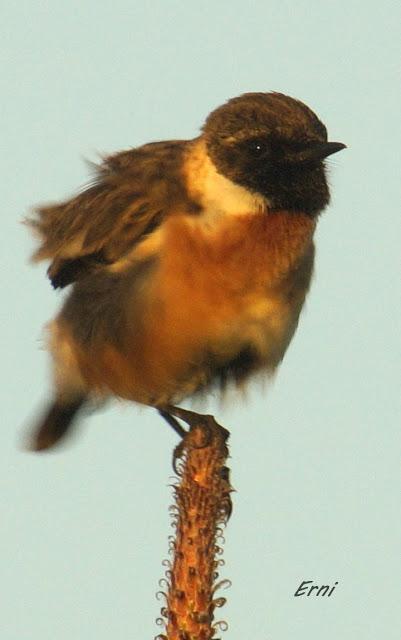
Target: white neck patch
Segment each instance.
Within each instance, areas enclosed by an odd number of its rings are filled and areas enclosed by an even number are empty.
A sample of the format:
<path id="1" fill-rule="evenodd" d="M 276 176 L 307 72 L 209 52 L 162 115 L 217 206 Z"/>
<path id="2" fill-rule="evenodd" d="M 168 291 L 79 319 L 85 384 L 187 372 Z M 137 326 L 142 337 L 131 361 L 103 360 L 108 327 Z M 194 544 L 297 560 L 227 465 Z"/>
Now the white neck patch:
<path id="1" fill-rule="evenodd" d="M 218 172 L 214 164 L 207 153 L 203 141 L 195 150 L 187 165 L 189 170 L 187 174 L 189 191 L 193 193 L 204 209 L 205 214 L 212 217 L 224 215 L 248 215 L 266 210 L 269 204 L 266 198 L 260 195 L 253 193 L 244 187 L 236 184 Z"/>

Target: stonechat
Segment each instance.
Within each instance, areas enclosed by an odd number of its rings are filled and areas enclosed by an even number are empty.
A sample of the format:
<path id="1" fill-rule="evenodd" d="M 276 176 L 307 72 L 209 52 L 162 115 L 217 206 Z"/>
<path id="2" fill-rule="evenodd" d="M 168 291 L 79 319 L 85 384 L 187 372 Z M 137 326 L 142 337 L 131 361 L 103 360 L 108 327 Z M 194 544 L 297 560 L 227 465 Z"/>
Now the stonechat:
<path id="1" fill-rule="evenodd" d="M 39 207 L 28 221 L 41 242 L 32 260 L 50 260 L 48 274 L 54 288 L 70 287 L 58 316 L 48 325 L 49 344 L 54 366 L 54 395 L 33 434 L 32 449 L 49 449 L 66 435 L 85 405 L 113 396 L 154 407 L 175 426 L 174 415 L 184 415 L 173 405 L 200 392 L 243 384 L 257 373 L 272 374 L 279 365 L 294 334 L 311 281 L 314 259 L 314 233 L 318 216 L 330 201 L 324 159 L 346 147 L 341 142 L 328 142 L 326 127 L 304 103 L 280 93 L 247 93 L 230 100 L 209 114 L 199 136 L 193 139 L 154 142 L 104 158 L 90 187 L 64 203 Z"/>

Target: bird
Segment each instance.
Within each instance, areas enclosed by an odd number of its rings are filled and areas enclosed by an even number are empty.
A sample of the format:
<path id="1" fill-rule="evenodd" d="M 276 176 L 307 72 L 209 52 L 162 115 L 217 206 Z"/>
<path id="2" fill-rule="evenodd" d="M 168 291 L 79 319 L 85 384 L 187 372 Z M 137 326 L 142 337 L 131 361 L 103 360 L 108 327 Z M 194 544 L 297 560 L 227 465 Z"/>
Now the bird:
<path id="1" fill-rule="evenodd" d="M 60 310 L 47 327 L 48 345 L 53 361 L 53 395 L 32 431 L 30 448 L 44 452 L 63 440 L 83 415 L 85 409 L 113 397 L 154 408 L 183 436 L 177 417 L 185 419 L 186 410 L 176 405 L 199 394 L 241 388 L 258 375 L 271 376 L 278 368 L 294 334 L 311 282 L 314 263 L 314 234 L 319 215 L 330 201 L 325 158 L 347 147 L 344 143 L 328 141 L 327 129 L 314 112 L 301 101 L 278 92 L 249 92 L 233 98 L 209 113 L 199 135 L 193 139 L 153 142 L 101 158 L 91 184 L 66 201 L 37 207 L 26 220 L 39 242 L 31 261 L 49 261 L 48 275 L 54 288 L 69 288 Z"/>

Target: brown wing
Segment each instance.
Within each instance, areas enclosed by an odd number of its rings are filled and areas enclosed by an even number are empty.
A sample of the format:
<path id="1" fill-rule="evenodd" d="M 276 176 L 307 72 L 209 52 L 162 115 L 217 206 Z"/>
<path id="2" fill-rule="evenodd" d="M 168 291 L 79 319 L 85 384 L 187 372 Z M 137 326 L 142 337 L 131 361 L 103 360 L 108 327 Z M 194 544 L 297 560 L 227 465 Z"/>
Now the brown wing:
<path id="1" fill-rule="evenodd" d="M 52 260 L 48 273 L 54 287 L 63 287 L 104 265 L 116 262 L 147 234 L 151 233 L 171 211 L 181 209 L 185 206 L 187 197 L 181 170 L 184 152 L 188 144 L 185 140 L 153 143 L 108 157 L 96 170 L 95 183 L 86 190 L 64 203 L 38 208 L 28 223 L 40 237 L 41 244 L 33 256 L 34 261 L 48 259 Z"/>

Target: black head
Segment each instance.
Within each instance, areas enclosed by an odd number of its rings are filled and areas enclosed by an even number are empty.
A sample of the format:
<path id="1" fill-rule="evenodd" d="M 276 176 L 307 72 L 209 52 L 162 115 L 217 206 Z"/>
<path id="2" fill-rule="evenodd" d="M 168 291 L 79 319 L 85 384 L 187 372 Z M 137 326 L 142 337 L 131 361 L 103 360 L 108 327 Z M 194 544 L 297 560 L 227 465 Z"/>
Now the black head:
<path id="1" fill-rule="evenodd" d="M 344 148 L 345 144 L 327 141 L 327 129 L 308 107 L 299 101 L 279 93 L 248 93 L 231 100 L 211 113 L 207 119 L 203 129 L 209 155 L 220 173 L 231 180 L 267 198 L 272 209 L 301 211 L 313 216 L 318 214 L 329 202 L 329 192 L 323 161 L 327 156 Z"/>

